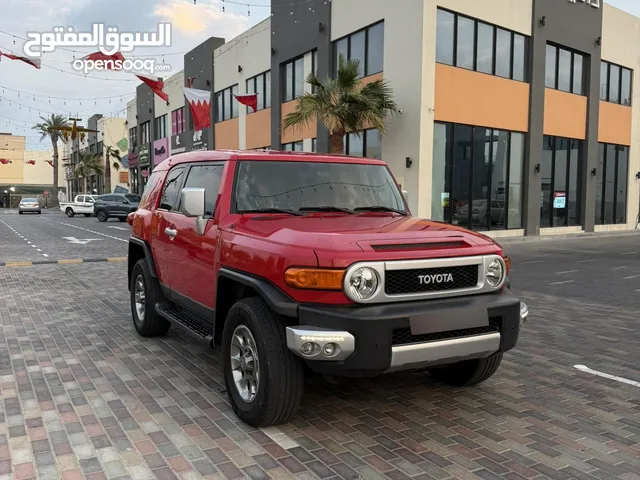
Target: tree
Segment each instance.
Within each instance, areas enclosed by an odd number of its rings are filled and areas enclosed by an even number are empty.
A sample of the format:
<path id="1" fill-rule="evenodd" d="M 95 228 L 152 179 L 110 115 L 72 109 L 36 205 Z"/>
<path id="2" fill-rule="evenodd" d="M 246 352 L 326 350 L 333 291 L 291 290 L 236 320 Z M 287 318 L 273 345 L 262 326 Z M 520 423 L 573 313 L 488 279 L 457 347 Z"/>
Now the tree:
<path id="1" fill-rule="evenodd" d="M 51 114 L 51 118 L 40 117 L 42 122 L 35 125 L 32 128 L 41 134 L 41 141 L 48 137 L 52 143 L 53 151 L 52 165 L 53 167 L 53 177 L 52 198 L 57 199 L 58 197 L 59 160 L 58 141 L 61 137 L 61 127 L 68 127 L 69 125 L 67 118 L 61 115 Z"/>
<path id="2" fill-rule="evenodd" d="M 344 153 L 344 135 L 349 132 L 362 136 L 362 130 L 375 127 L 383 136 L 386 132 L 385 117 L 398 111 L 393 98 L 393 92 L 385 80 L 377 80 L 363 85 L 359 78 L 360 64 L 359 60 L 345 61 L 344 55 L 340 55 L 338 72 L 335 78 L 320 78 L 314 73 L 309 74 L 306 80 L 312 87 L 312 93 L 306 93 L 298 99 L 297 109 L 286 116 L 281 124 L 284 131 L 301 127 L 316 119 L 328 129 L 330 136 L 330 153 L 339 154 Z"/>
<path id="3" fill-rule="evenodd" d="M 104 173 L 104 165 L 100 156 L 92 153 L 80 153 L 79 155 L 78 162 L 75 167 L 74 174 L 74 179 L 84 178 L 85 188 L 85 193 L 90 193 L 88 185 L 88 181 L 91 175 Z"/>
<path id="4" fill-rule="evenodd" d="M 105 155 L 105 182 L 104 187 L 105 193 L 111 193 L 111 173 L 112 167 L 119 169 L 121 168 L 121 155 L 119 150 L 107 145 Z"/>

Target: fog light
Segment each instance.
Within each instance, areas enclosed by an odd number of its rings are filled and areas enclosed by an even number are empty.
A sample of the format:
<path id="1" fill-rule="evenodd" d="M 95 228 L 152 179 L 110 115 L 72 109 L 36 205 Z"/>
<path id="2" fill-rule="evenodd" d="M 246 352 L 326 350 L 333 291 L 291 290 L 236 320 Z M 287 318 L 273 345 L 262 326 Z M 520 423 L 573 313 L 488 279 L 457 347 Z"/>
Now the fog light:
<path id="1" fill-rule="evenodd" d="M 310 342 L 305 342 L 307 343 L 302 344 L 300 348 L 300 351 L 302 354 L 307 356 L 312 354 L 314 350 L 314 344 Z"/>
<path id="2" fill-rule="evenodd" d="M 334 343 L 328 343 L 324 345 L 323 350 L 323 354 L 328 357 L 335 355 L 338 349 L 338 346 Z"/>

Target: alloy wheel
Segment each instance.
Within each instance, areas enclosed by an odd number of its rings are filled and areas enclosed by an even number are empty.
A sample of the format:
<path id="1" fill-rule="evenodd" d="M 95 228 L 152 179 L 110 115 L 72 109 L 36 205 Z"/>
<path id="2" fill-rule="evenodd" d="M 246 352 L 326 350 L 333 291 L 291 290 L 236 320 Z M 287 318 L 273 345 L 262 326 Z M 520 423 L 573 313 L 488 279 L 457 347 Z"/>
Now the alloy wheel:
<path id="1" fill-rule="evenodd" d="M 145 288 L 144 279 L 142 275 L 138 275 L 135 282 L 134 293 L 136 314 L 139 323 L 143 323 L 144 321 L 146 306 L 146 293 Z"/>
<path id="2" fill-rule="evenodd" d="M 234 382 L 238 393 L 245 402 L 250 403 L 254 401 L 257 395 L 259 386 L 259 361 L 257 348 L 255 340 L 250 330 L 244 325 L 238 325 L 232 335 L 230 352 L 231 368 Z"/>

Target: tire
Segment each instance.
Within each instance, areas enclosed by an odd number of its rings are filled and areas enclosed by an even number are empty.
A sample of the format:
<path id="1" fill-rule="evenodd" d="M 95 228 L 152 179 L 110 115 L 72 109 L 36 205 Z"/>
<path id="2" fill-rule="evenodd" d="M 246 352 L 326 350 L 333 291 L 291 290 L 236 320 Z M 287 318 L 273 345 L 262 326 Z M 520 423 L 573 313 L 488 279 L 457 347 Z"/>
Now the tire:
<path id="1" fill-rule="evenodd" d="M 145 259 L 140 259 L 134 266 L 131 277 L 130 294 L 130 299 L 133 322 L 136 330 L 141 336 L 146 337 L 162 336 L 166 334 L 171 326 L 170 322 L 159 316 L 155 310 L 155 304 L 163 300 L 163 296 L 158 281 L 151 276 Z M 144 310 L 140 316 L 136 303 L 138 292 L 136 286 L 138 280 L 142 281 L 144 294 Z"/>
<path id="2" fill-rule="evenodd" d="M 97 217 L 100 222 L 105 222 L 107 221 L 109 217 L 106 211 L 102 210 L 98 210 L 98 211 L 96 214 Z"/>
<path id="3" fill-rule="evenodd" d="M 464 387 L 473 386 L 481 383 L 490 378 L 498 369 L 501 363 L 503 357 L 503 353 L 497 353 L 485 358 L 469 360 L 463 361 L 449 365 L 435 368 L 429 370 L 429 374 L 442 383 L 454 386 Z"/>
<path id="4" fill-rule="evenodd" d="M 65 214 L 70 218 L 74 217 L 75 213 L 72 208 L 68 207 L 65 211 Z"/>
<path id="5" fill-rule="evenodd" d="M 240 300 L 231 307 L 225 322 L 222 343 L 223 367 L 226 387 L 233 410 L 242 421 L 254 427 L 264 427 L 285 423 L 293 416 L 301 402 L 304 389 L 304 369 L 303 362 L 289 351 L 286 342 L 285 325 L 281 318 L 268 308 L 261 298 L 254 297 Z M 237 352 L 237 347 L 232 344 L 234 333 L 238 329 L 248 330 L 254 339 L 254 345 L 258 362 L 258 383 L 254 398 L 246 400 L 242 397 L 233 377 L 231 355 L 232 349 Z"/>
<path id="6" fill-rule="evenodd" d="M 126 217 L 120 217 L 118 218 L 120 222 L 125 222 L 127 220 Z"/>
<path id="7" fill-rule="evenodd" d="M 84 216 L 87 217 L 91 217 L 91 214 L 89 214 L 85 213 Z"/>

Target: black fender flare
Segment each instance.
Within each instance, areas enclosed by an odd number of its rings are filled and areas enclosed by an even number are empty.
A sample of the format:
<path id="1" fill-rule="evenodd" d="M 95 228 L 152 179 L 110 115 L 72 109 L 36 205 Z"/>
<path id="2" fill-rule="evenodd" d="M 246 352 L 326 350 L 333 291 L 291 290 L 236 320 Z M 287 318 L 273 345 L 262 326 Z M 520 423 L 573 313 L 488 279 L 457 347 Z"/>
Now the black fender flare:
<path id="1" fill-rule="evenodd" d="M 226 267 L 221 267 L 218 272 L 218 286 L 221 276 L 250 287 L 259 293 L 272 310 L 281 315 L 288 317 L 297 318 L 298 314 L 298 304 L 291 298 L 270 282 L 264 279 L 230 269 Z"/>
<path id="2" fill-rule="evenodd" d="M 150 275 L 154 278 L 158 279 L 157 272 L 151 250 L 147 242 L 136 237 L 130 236 L 129 240 L 130 248 L 132 243 L 142 248 L 144 256 L 147 261 L 147 265 L 149 270 Z M 133 267 L 131 264 L 129 271 L 130 272 Z M 129 261 L 131 261 L 131 257 L 129 254 Z"/>

